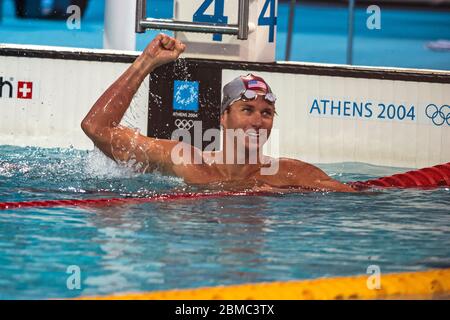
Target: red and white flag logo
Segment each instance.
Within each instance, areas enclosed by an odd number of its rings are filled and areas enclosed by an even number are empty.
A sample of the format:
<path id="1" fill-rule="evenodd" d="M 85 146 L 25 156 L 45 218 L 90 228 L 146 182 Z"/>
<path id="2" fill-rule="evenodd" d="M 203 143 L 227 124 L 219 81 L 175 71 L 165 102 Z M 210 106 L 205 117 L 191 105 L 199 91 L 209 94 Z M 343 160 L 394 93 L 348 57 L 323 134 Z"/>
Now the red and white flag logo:
<path id="1" fill-rule="evenodd" d="M 31 82 L 26 82 L 20 81 L 18 82 L 17 97 L 19 99 L 32 99 L 33 93 L 33 83 Z"/>

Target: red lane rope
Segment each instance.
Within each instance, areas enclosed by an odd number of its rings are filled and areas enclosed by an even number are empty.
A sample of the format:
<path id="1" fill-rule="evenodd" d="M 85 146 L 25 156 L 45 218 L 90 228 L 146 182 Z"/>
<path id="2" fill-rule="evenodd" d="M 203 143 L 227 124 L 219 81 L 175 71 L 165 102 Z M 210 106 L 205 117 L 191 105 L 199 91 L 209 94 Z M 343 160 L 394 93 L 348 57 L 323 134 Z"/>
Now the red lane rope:
<path id="1" fill-rule="evenodd" d="M 170 201 L 192 199 L 216 198 L 234 196 L 276 195 L 277 193 L 265 191 L 243 191 L 239 192 L 231 191 L 221 191 L 209 193 L 178 193 L 145 197 L 113 198 L 85 199 L 52 200 L 34 201 L 0 202 L 0 210 L 19 208 L 42 207 L 73 206 L 105 206 L 125 204 L 141 203 L 163 201 Z M 349 183 L 349 185 L 356 189 L 365 189 L 373 187 L 390 188 L 396 187 L 397 188 L 428 188 L 446 186 L 450 186 L 450 162 L 443 164 L 408 172 L 366 181 L 358 181 Z"/>
<path id="2" fill-rule="evenodd" d="M 369 188 L 373 186 L 377 187 L 388 188 L 431 188 L 446 186 L 450 186 L 450 162 L 431 167 L 410 171 L 403 173 L 366 181 L 358 181 L 350 183 L 350 185 L 357 189 Z"/>
<path id="3" fill-rule="evenodd" d="M 110 198 L 88 199 L 78 199 L 56 200 L 28 201 L 6 202 L 0 202 L 0 210 L 20 208 L 41 207 L 77 206 L 105 206 L 125 204 L 141 203 L 163 201 L 170 201 L 192 199 L 217 198 L 222 197 L 237 196 L 274 195 L 276 194 L 265 191 L 248 191 L 244 192 L 220 191 L 221 192 L 203 193 L 178 193 L 162 195 L 158 195 L 147 197 Z"/>

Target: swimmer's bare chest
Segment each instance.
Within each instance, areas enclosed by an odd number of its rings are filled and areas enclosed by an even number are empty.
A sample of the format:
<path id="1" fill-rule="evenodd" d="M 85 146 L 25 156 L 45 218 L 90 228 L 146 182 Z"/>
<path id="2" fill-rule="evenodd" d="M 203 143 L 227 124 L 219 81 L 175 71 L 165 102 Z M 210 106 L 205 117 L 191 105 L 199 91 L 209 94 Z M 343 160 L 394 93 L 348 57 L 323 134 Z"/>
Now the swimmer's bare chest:
<path id="1" fill-rule="evenodd" d="M 192 185 L 206 186 L 210 189 L 245 190 L 249 190 L 286 191 L 287 189 L 304 190 L 309 190 L 307 181 L 302 182 L 301 179 L 293 179 L 290 167 L 280 162 L 279 170 L 275 173 L 266 175 L 262 174 L 260 168 L 253 168 L 249 170 L 250 174 L 237 175 L 233 177 L 228 177 L 224 176 L 216 165 L 205 165 L 207 164 L 187 166 L 176 170 L 177 175 L 183 178 L 186 183 Z"/>

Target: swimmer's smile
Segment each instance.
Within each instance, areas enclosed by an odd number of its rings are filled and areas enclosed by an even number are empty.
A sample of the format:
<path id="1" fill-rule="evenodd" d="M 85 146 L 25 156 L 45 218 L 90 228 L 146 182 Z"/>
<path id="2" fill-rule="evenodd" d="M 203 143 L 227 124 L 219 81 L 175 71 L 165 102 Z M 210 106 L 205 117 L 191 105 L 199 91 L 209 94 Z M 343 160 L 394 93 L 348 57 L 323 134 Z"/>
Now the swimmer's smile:
<path id="1" fill-rule="evenodd" d="M 356 192 L 352 188 L 331 178 L 317 167 L 299 160 L 285 158 L 273 159 L 268 162 L 264 160 L 270 158 L 263 155 L 262 148 L 270 135 L 276 113 L 275 108 L 276 98 L 270 87 L 263 78 L 251 74 L 238 77 L 224 86 L 221 110 L 220 124 L 225 131 L 244 131 L 244 139 L 237 139 L 235 135 L 224 135 L 222 141 L 222 150 L 219 154 L 225 159 L 232 159 L 224 163 L 215 163 L 211 158 L 219 153 L 204 152 L 190 145 L 185 146 L 190 151 L 181 161 L 173 158 L 173 151 L 181 143 L 173 140 L 157 139 L 139 134 L 133 129 L 119 125 L 134 96 L 144 79 L 157 67 L 176 60 L 185 51 L 185 46 L 181 41 L 160 33 L 149 44 L 136 60 L 102 95 L 93 106 L 82 122 L 82 129 L 100 150 L 113 160 L 121 162 L 135 161 L 136 170 L 147 172 L 157 168 L 163 173 L 183 178 L 186 183 L 198 185 L 220 186 L 222 188 L 232 189 L 297 190 L 324 190 L 346 192 Z M 194 158 L 206 159 L 201 164 L 195 163 Z M 237 152 L 242 146 L 245 152 Z M 256 163 L 249 161 L 256 158 Z"/>

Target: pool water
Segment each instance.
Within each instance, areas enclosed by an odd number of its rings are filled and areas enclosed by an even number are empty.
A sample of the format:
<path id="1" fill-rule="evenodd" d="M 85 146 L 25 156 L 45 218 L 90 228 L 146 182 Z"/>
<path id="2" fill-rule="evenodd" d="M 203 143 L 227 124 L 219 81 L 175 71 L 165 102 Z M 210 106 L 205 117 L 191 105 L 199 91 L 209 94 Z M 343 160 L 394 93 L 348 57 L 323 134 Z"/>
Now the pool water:
<path id="1" fill-rule="evenodd" d="M 23 299 L 60 298 L 194 287 L 365 274 L 369 265 L 376 265 L 385 273 L 450 267 L 450 188 L 430 190 L 387 190 L 357 194 L 318 193 L 188 200 L 90 208 L 65 207 L 0 210 L 0 299 Z M 42 199 L 76 199 L 158 194 L 190 189 L 179 179 L 152 174 L 140 175 L 118 166 L 95 150 L 90 152 L 71 149 L 47 149 L 0 146 L 0 201 L 18 201 Z M 344 181 L 363 180 L 404 171 L 406 169 L 381 167 L 358 163 L 342 163 L 319 166 L 335 178 Z M 72 273 L 66 273 L 71 265 L 80 268 L 81 289 L 66 286 Z"/>

